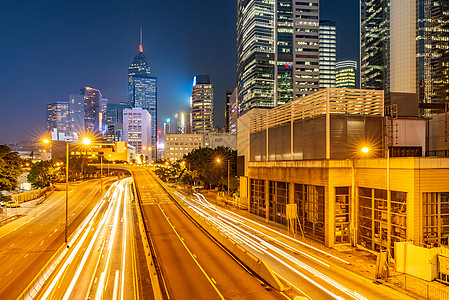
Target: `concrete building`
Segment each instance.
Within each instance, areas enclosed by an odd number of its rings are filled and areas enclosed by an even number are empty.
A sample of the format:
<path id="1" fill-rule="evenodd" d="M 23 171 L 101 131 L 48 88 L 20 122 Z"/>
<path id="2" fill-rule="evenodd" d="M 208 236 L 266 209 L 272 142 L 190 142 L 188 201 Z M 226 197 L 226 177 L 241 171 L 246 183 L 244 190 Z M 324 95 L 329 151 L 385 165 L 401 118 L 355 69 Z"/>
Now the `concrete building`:
<path id="1" fill-rule="evenodd" d="M 202 134 L 167 134 L 164 136 L 165 142 L 165 150 L 164 155 L 166 160 L 175 161 L 182 159 L 184 155 L 189 154 L 192 150 L 204 147 L 204 138 Z"/>
<path id="2" fill-rule="evenodd" d="M 357 88 L 357 78 L 356 80 L 357 72 L 357 62 L 355 61 L 351 61 L 347 60 L 349 61 L 341 61 L 336 63 L 336 81 L 335 86 L 338 88 L 348 88 L 353 89 Z"/>
<path id="3" fill-rule="evenodd" d="M 228 147 L 234 150 L 236 149 L 236 135 L 228 132 L 210 132 L 203 134 L 204 138 L 204 143 L 205 147 L 213 148 L 213 149 L 220 146 L 227 147 Z"/>
<path id="4" fill-rule="evenodd" d="M 214 95 L 213 84 L 210 83 L 210 75 L 198 75 L 194 77 L 192 92 L 190 110 L 191 132 L 194 134 L 200 131 L 211 131 L 214 129 L 213 116 L 214 111 L 213 107 Z"/>
<path id="5" fill-rule="evenodd" d="M 232 91 L 226 91 L 225 98 L 225 104 L 226 102 L 225 111 L 225 126 L 224 128 L 226 132 L 229 132 L 230 128 L 230 111 L 231 107 L 230 104 L 230 100 L 232 96 Z"/>
<path id="6" fill-rule="evenodd" d="M 68 134 L 70 128 L 69 123 L 70 125 L 69 114 L 69 103 L 64 101 L 59 101 L 47 104 L 46 109 L 46 127 L 47 131 L 51 131 L 55 128 L 58 132 Z"/>
<path id="7" fill-rule="evenodd" d="M 421 137 L 426 132 L 420 120 L 398 120 L 405 123 L 398 126 L 398 142 L 392 146 L 383 133 L 383 129 L 389 121 L 384 118 L 383 91 L 328 88 L 272 110 L 255 109 L 238 119 L 238 160 L 245 162 L 240 182 L 241 203 L 247 202 L 250 212 L 287 227 L 287 209 L 292 209 L 298 216 L 292 220 L 297 233 L 303 231 L 305 235 L 326 245 L 347 244 L 358 245 L 368 250 L 393 249 L 396 241 L 413 241 L 420 244 L 437 242 L 448 245 L 449 227 L 445 205 L 449 205 L 449 158 L 415 156 L 405 157 L 395 157 L 403 153 L 407 154 L 408 147 L 425 149 L 426 139 Z M 364 154 L 361 147 L 367 147 L 371 150 Z"/>
<path id="8" fill-rule="evenodd" d="M 334 21 L 326 20 L 319 20 L 319 27 L 319 88 L 330 87 L 335 87 L 336 83 L 336 26 Z"/>
<path id="9" fill-rule="evenodd" d="M 152 158 L 151 123 L 151 116 L 148 110 L 138 107 L 132 108 L 127 108 L 123 110 L 123 127 L 124 141 L 127 141 L 129 145 L 135 146 L 136 155 L 142 155 L 151 162 Z"/>

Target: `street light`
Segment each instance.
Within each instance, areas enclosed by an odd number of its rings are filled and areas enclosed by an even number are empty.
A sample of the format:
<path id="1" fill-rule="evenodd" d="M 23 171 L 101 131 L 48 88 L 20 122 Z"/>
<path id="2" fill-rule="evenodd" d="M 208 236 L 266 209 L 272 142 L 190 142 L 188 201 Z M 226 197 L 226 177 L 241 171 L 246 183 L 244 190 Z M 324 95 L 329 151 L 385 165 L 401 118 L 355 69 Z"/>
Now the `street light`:
<path id="1" fill-rule="evenodd" d="M 351 199 L 352 199 L 351 203 L 352 203 L 351 208 L 351 212 L 352 240 L 352 245 L 356 247 L 357 241 L 356 228 L 355 219 L 356 221 L 355 214 L 355 183 L 355 166 L 354 166 L 356 157 L 355 159 L 355 156 L 352 160 L 351 171 Z M 366 147 L 359 148 L 363 155 L 366 156 L 371 150 L 370 148 L 365 146 Z"/>
<path id="2" fill-rule="evenodd" d="M 65 239 L 64 241 L 67 246 L 67 248 L 69 247 L 68 242 L 68 201 L 69 195 L 68 191 L 69 187 L 69 178 L 68 174 L 69 168 L 69 141 L 65 141 L 66 145 L 66 188 L 65 219 Z M 84 145 L 89 145 L 91 141 L 90 138 L 86 137 L 82 140 Z M 46 138 L 44 138 L 42 142 L 45 144 L 50 144 L 50 140 Z"/>
<path id="3" fill-rule="evenodd" d="M 227 196 L 229 199 L 229 194 L 230 178 L 230 161 L 231 160 L 227 159 L 227 184 L 228 182 L 227 187 Z M 219 163 L 222 161 L 220 160 L 222 159 L 218 158 L 215 160 Z"/>

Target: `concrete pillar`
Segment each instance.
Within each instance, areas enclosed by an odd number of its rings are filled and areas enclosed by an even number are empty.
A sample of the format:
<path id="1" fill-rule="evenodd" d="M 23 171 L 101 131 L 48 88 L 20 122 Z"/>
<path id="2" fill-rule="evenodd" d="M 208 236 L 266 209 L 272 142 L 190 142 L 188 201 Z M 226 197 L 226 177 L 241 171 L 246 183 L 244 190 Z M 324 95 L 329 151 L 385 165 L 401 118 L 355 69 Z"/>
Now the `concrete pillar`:
<path id="1" fill-rule="evenodd" d="M 328 247 L 332 247 L 335 242 L 335 189 L 333 185 L 328 184 L 325 188 L 325 245 Z"/>
<path id="2" fill-rule="evenodd" d="M 265 202 L 266 214 L 265 219 L 266 217 L 266 221 L 269 221 L 269 189 L 269 180 L 265 180 Z"/>

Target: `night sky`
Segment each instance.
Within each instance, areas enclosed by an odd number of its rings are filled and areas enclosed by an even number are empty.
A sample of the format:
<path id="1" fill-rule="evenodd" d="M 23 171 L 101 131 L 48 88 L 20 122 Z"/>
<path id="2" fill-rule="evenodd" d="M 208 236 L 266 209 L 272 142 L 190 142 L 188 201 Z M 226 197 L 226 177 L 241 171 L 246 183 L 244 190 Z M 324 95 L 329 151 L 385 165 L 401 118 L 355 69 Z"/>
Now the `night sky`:
<path id="1" fill-rule="evenodd" d="M 144 52 L 149 60 L 152 75 L 158 77 L 158 117 L 160 121 L 181 111 L 188 112 L 192 81 L 194 74 L 210 74 L 215 93 L 215 125 L 224 126 L 225 91 L 236 87 L 236 32 L 236 0 L 217 1 L 196 0 L 146 1 L 129 0 L 87 1 L 25 0 L 21 1 L 1 0 L 0 19 L 0 99 L 1 103 L 0 128 L 0 144 L 17 142 L 28 139 L 36 139 L 45 129 L 45 104 L 59 100 L 66 102 L 70 93 L 78 93 L 81 87 L 89 86 L 100 90 L 104 98 L 108 98 L 111 104 L 127 100 L 127 69 L 130 61 L 138 52 L 139 28 L 143 27 Z M 349 59 L 358 60 L 359 35 L 359 0 L 320 0 L 320 19 L 333 19 L 337 26 L 337 60 Z"/>

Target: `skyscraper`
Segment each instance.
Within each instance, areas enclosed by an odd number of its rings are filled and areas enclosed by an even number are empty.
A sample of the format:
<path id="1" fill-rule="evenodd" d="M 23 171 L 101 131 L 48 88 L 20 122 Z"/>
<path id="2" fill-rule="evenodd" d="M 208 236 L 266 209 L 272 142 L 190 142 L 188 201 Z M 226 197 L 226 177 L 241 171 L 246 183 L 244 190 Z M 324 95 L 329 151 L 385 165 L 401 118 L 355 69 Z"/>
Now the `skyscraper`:
<path id="1" fill-rule="evenodd" d="M 88 132 L 92 132 L 96 134 L 100 133 L 102 130 L 102 114 L 101 114 L 103 103 L 102 96 L 99 90 L 94 89 L 89 87 L 85 87 L 80 89 L 80 95 L 82 95 L 84 99 L 84 130 Z"/>
<path id="2" fill-rule="evenodd" d="M 53 129 L 57 129 L 57 133 L 62 133 L 69 134 L 69 103 L 64 101 L 58 101 L 56 102 L 47 104 L 46 109 L 46 126 L 47 130 L 51 131 Z"/>
<path id="3" fill-rule="evenodd" d="M 84 96 L 79 93 L 77 94 L 70 94 L 69 97 L 69 119 L 70 133 L 79 133 L 84 132 Z"/>
<path id="4" fill-rule="evenodd" d="M 70 132 L 79 134 L 82 132 L 90 132 L 96 134 L 104 133 L 103 125 L 106 120 L 105 112 L 105 104 L 107 104 L 107 99 L 103 99 L 100 91 L 89 87 L 80 88 L 80 94 L 73 94 L 69 95 L 69 108 Z"/>
<path id="5" fill-rule="evenodd" d="M 290 0 L 237 0 L 237 69 L 238 95 L 241 113 L 244 113 L 254 107 L 270 108 L 290 101 L 294 98 L 309 94 L 317 90 L 319 86 L 319 44 L 318 40 L 319 18 L 319 0 L 311 0 L 298 2 Z"/>
<path id="6" fill-rule="evenodd" d="M 155 150 L 156 147 L 156 142 L 157 138 L 156 134 L 157 128 L 157 78 L 153 76 L 150 76 L 150 68 L 146 57 L 143 51 L 142 36 L 141 37 L 138 54 L 132 60 L 128 69 L 128 84 L 129 102 L 132 107 L 141 107 L 144 109 L 148 110 L 151 116 L 151 137 L 152 135 L 151 144 Z"/>
<path id="7" fill-rule="evenodd" d="M 213 84 L 210 83 L 210 75 L 198 75 L 194 76 L 194 80 L 192 90 L 191 102 L 190 109 L 191 133 L 198 133 L 201 131 L 209 131 L 213 130 L 214 126 L 213 119 L 213 98 L 214 100 Z"/>
<path id="8" fill-rule="evenodd" d="M 357 88 L 356 79 L 357 66 L 357 62 L 348 60 L 349 61 L 345 61 L 337 62 L 336 65 L 336 82 L 335 86 L 338 88 L 349 88 L 353 89 Z"/>
<path id="9" fill-rule="evenodd" d="M 319 25 L 319 88 L 331 87 L 335 87 L 336 66 L 336 29 L 335 22 L 327 20 L 320 20 Z"/>
<path id="10" fill-rule="evenodd" d="M 226 100 L 225 115 L 225 128 L 224 128 L 226 132 L 229 132 L 230 120 L 230 100 L 232 93 L 232 91 L 226 91 L 225 100 Z"/>
<path id="11" fill-rule="evenodd" d="M 186 117 L 184 112 L 180 112 L 182 113 L 175 114 L 175 132 L 173 133 L 181 134 L 185 134 L 186 132 Z"/>
<path id="12" fill-rule="evenodd" d="M 360 75 L 362 88 L 382 89 L 388 93 L 399 93 L 413 95 L 419 99 L 420 115 L 428 115 L 444 111 L 445 102 L 449 102 L 449 82 L 447 75 L 447 52 L 449 48 L 449 4 L 447 0 L 412 0 L 408 1 L 390 0 L 363 0 L 361 4 L 361 14 Z"/>

